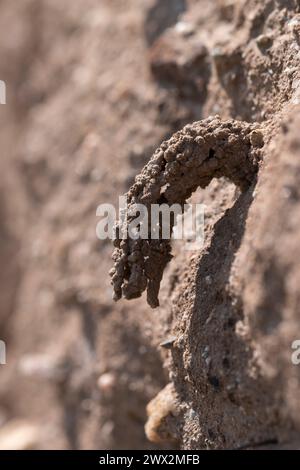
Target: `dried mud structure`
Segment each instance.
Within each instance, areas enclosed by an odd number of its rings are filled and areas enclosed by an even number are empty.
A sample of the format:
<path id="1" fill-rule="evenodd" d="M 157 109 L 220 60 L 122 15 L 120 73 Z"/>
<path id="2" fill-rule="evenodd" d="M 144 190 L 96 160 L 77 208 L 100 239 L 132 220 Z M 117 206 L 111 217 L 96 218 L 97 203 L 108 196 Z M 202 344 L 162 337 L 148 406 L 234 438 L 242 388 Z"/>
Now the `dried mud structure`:
<path id="1" fill-rule="evenodd" d="M 187 126 L 158 148 L 139 176 L 135 178 L 135 183 L 126 195 L 128 206 L 123 224 L 129 224 L 134 218 L 131 213 L 135 214 L 134 210 L 137 205 L 142 204 L 146 207 L 151 218 L 151 204 L 178 204 L 183 205 L 198 187 L 204 188 L 216 177 L 226 177 L 242 189 L 248 188 L 257 170 L 261 147 L 263 147 L 263 135 L 256 124 L 249 124 L 233 120 L 223 121 L 217 116 Z M 115 266 L 111 271 L 115 300 L 119 300 L 123 296 L 127 299 L 139 297 L 147 288 L 147 299 L 150 306 L 154 308 L 159 305 L 158 296 L 160 284 L 164 270 L 171 257 L 171 245 L 170 239 L 151 239 L 151 226 L 148 239 L 130 239 L 126 229 L 121 223 L 116 227 L 117 238 L 115 242 L 116 248 L 113 255 Z"/>

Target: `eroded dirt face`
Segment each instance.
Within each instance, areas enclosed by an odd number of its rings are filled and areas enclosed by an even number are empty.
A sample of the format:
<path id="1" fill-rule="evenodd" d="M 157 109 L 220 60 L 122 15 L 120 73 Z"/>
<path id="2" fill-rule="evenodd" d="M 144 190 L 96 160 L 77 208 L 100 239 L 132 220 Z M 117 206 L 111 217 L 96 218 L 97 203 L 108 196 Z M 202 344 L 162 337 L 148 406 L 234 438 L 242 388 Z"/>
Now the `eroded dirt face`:
<path id="1" fill-rule="evenodd" d="M 247 447 L 273 441 L 288 442 L 299 425 L 299 368 L 291 364 L 291 342 L 298 338 L 299 232 L 298 180 L 300 76 L 299 3 L 292 0 L 232 0 L 169 2 L 170 13 L 166 15 L 158 1 L 86 0 L 56 0 L 13 2 L 2 0 L 0 5 L 1 43 L 1 79 L 9 83 L 9 103 L 0 109 L 2 150 L 1 193 L 5 195 L 1 207 L 1 266 L 9 265 L 1 285 L 0 338 L 7 341 L 9 363 L 0 370 L 0 425 L 13 442 L 15 429 L 27 429 L 27 437 L 17 446 L 39 448 L 122 448 L 181 447 L 185 449 Z M 111 267 L 112 243 L 96 240 L 96 208 L 102 201 L 117 204 L 118 196 L 133 188 L 132 196 L 140 198 L 149 193 L 157 201 L 156 186 L 147 186 L 153 159 L 144 172 L 145 179 L 137 190 L 134 179 L 162 143 L 188 124 L 219 114 L 219 122 L 238 121 L 237 134 L 263 128 L 264 145 L 253 161 L 260 161 L 257 178 L 252 175 L 241 193 L 228 180 L 240 182 L 219 164 L 206 175 L 196 173 L 187 193 L 181 194 L 179 172 L 157 172 L 171 180 L 175 198 L 185 199 L 200 186 L 193 198 L 207 204 L 205 244 L 201 252 L 189 253 L 176 246 L 172 247 L 174 258 L 165 271 L 160 291 L 161 308 L 151 311 L 144 298 L 114 304 L 108 273 Z M 182 152 L 170 152 L 170 162 L 165 161 L 165 147 L 162 159 L 171 166 Z M 162 270 L 154 276 L 156 298 Z M 199 163 L 203 153 L 195 152 Z M 169 348 L 159 348 L 161 341 Z M 190 182 L 188 167 L 184 169 Z"/>

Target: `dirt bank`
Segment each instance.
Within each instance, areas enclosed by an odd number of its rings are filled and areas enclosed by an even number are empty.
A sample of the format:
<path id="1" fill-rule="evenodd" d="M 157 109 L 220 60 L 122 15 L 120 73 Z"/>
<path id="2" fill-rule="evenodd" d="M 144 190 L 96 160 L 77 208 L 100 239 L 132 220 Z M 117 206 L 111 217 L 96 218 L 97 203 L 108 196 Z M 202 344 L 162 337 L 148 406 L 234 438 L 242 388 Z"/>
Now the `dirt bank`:
<path id="1" fill-rule="evenodd" d="M 21 2 L 0 1 L 1 79 L 7 81 L 8 103 L 0 108 L 2 153 L 0 183 L 1 245 L 0 338 L 7 342 L 7 364 L 0 369 L 0 425 L 14 443 L 16 428 L 28 437 L 17 441 L 18 448 L 136 448 L 181 447 L 187 449 L 249 447 L 270 442 L 289 443 L 299 428 L 300 414 L 297 394 L 300 379 L 299 368 L 291 363 L 291 343 L 300 337 L 298 316 L 299 296 L 299 187 L 300 11 L 297 0 L 188 0 L 184 1 L 132 0 L 28 0 Z M 235 146 L 243 146 L 247 171 L 239 174 L 240 163 L 233 159 L 229 171 L 213 159 L 209 174 L 204 167 L 183 196 L 206 204 L 205 244 L 201 251 L 187 252 L 180 244 L 172 247 L 173 258 L 164 271 L 159 295 L 160 307 L 151 310 L 144 298 L 114 302 L 110 278 L 112 242 L 96 240 L 97 206 L 103 202 L 116 204 L 163 141 L 188 124 L 217 115 L 220 122 L 238 122 Z M 263 137 L 254 154 L 250 134 L 255 129 L 262 130 Z M 154 278 L 156 296 L 162 269 Z M 214 153 L 221 152 L 219 143 L 214 140 Z M 207 155 L 204 142 L 197 155 Z M 238 188 L 247 173 L 247 185 Z M 168 349 L 158 345 L 166 340 Z M 180 192 L 177 182 L 171 189 Z"/>

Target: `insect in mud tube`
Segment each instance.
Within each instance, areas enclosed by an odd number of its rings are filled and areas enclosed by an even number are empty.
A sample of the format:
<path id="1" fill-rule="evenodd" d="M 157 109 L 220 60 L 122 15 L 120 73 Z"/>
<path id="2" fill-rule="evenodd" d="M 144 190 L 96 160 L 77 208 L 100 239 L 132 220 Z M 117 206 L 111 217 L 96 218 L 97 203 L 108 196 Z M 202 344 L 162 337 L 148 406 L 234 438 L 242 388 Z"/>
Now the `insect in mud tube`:
<path id="1" fill-rule="evenodd" d="M 214 116 L 185 126 L 182 130 L 177 132 L 167 141 L 162 143 L 140 174 L 136 177 L 135 182 L 126 195 L 128 203 L 127 216 L 127 224 L 134 216 L 130 216 L 130 208 L 134 208 L 135 204 L 144 204 L 149 211 L 152 204 L 184 204 L 191 195 L 198 187 L 205 188 L 214 177 L 227 177 L 243 190 L 248 188 L 258 170 L 258 163 L 261 157 L 261 149 L 264 144 L 262 128 L 256 124 L 233 120 L 221 120 L 219 116 Z M 122 297 L 129 299 L 140 297 L 147 289 L 147 301 L 153 309 L 159 305 L 158 296 L 161 281 L 165 267 L 172 258 L 170 239 L 151 239 L 150 233 L 148 239 L 136 239 L 128 238 L 124 239 L 118 235 L 122 230 L 122 222 L 119 221 L 116 230 L 115 250 L 113 254 L 114 266 L 110 272 L 114 293 L 114 299 L 118 300 Z"/>

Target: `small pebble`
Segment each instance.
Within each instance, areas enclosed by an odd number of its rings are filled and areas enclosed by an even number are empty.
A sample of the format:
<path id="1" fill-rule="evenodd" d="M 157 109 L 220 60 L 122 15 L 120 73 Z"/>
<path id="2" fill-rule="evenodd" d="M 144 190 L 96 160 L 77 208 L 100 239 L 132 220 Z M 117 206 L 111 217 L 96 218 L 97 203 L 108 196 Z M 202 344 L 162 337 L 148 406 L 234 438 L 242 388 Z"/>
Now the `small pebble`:
<path id="1" fill-rule="evenodd" d="M 251 132 L 250 136 L 250 140 L 251 144 L 255 147 L 259 147 L 259 148 L 263 147 L 264 143 L 264 140 L 262 132 L 259 130 L 255 130 Z"/>
<path id="2" fill-rule="evenodd" d="M 114 374 L 110 373 L 103 373 L 98 379 L 97 383 L 98 387 L 102 392 L 107 393 L 112 391 L 116 383 L 116 379 Z"/>
<path id="3" fill-rule="evenodd" d="M 195 30 L 194 25 L 190 23 L 183 21 L 179 21 L 175 26 L 175 31 L 183 36 L 189 36 L 193 34 L 194 34 Z"/>
<path id="4" fill-rule="evenodd" d="M 257 37 L 256 40 L 257 45 L 261 48 L 269 48 L 272 44 L 272 38 L 268 35 L 266 35 L 262 34 Z"/>
<path id="5" fill-rule="evenodd" d="M 171 337 L 164 341 L 159 344 L 159 346 L 165 349 L 170 349 L 174 346 L 173 345 L 177 338 L 176 336 L 171 336 Z"/>

